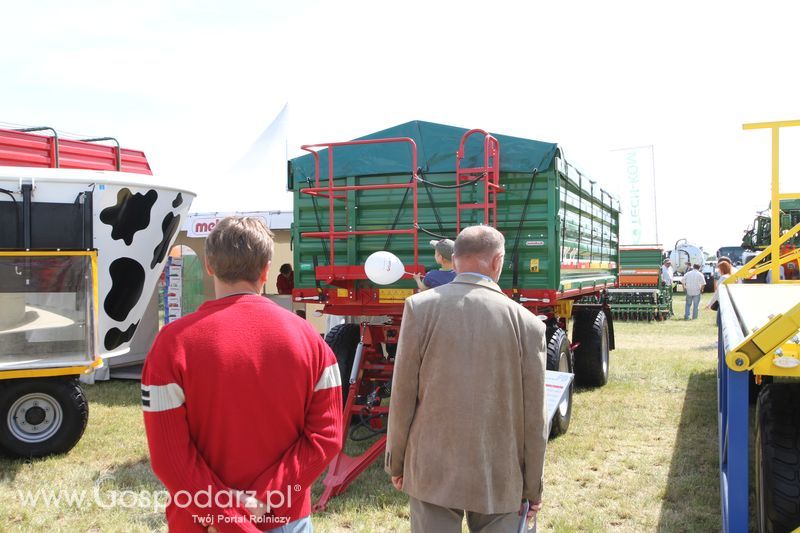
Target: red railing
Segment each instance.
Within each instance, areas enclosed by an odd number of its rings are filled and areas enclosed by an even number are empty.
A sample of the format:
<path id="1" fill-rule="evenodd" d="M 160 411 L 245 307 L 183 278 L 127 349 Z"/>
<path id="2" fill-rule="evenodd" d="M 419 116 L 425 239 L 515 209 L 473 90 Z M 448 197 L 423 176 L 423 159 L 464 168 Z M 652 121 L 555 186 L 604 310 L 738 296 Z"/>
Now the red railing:
<path id="1" fill-rule="evenodd" d="M 413 139 L 406 137 L 362 140 L 306 145 L 300 147 L 314 156 L 314 187 L 303 188 L 299 192 L 310 195 L 329 198 L 329 231 L 305 232 L 300 236 L 311 238 L 327 238 L 329 245 L 329 265 L 326 269 L 328 280 L 345 279 L 345 273 L 352 275 L 347 266 L 335 267 L 335 240 L 360 235 L 379 235 L 408 234 L 413 236 L 413 259 L 414 267 L 418 266 L 418 201 L 417 146 Z M 411 146 L 411 180 L 407 183 L 363 185 L 334 185 L 334 147 L 380 144 L 407 143 Z M 354 229 L 336 230 L 334 216 L 334 200 L 344 200 L 346 209 L 347 196 L 336 192 L 371 190 L 380 189 L 411 189 L 413 201 L 413 218 L 412 227 L 405 229 L 361 230 Z M 320 186 L 320 159 L 318 149 L 327 149 L 327 186 Z"/>
<path id="2" fill-rule="evenodd" d="M 478 209 L 483 209 L 483 224 L 497 227 L 497 203 L 496 194 L 505 190 L 499 185 L 500 177 L 500 149 L 498 140 L 483 129 L 473 129 L 468 131 L 462 136 L 456 158 L 456 216 L 457 233 L 461 231 L 461 210 Z M 483 167 L 462 168 L 461 164 L 465 156 L 465 145 L 468 138 L 475 133 L 484 135 L 483 158 Z M 461 184 L 465 182 L 475 182 L 482 180 L 484 184 L 483 202 L 464 204 L 461 197 Z"/>
<path id="3" fill-rule="evenodd" d="M 53 128 L 41 127 L 39 128 L 25 128 L 18 130 L 0 129 L 0 166 L 38 167 L 120 171 L 151 175 L 152 173 L 144 152 L 121 148 L 115 139 L 107 137 L 78 140 L 61 139 Z M 115 147 L 96 143 L 100 141 L 107 141 L 115 143 Z M 53 134 L 48 136 L 35 134 L 36 131 L 47 131 Z"/>

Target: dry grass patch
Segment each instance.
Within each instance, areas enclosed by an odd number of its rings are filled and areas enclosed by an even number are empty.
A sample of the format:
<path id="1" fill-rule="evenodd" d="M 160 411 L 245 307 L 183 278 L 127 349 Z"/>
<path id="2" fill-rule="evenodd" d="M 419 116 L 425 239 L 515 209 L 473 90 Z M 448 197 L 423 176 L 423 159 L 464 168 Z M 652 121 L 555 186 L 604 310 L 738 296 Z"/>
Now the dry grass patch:
<path id="1" fill-rule="evenodd" d="M 541 531 L 707 531 L 720 529 L 716 432 L 716 334 L 713 311 L 703 310 L 698 321 L 671 320 L 665 323 L 616 323 L 617 349 L 611 355 L 611 379 L 604 388 L 577 391 L 569 433 L 551 442 L 547 453 L 545 507 L 538 522 Z M 90 400 L 90 421 L 84 438 L 69 455 L 27 462 L 0 459 L 0 529 L 14 531 L 44 530 L 73 531 L 166 531 L 163 512 L 133 507 L 106 508 L 94 501 L 92 491 L 98 480 L 106 476 L 101 489 L 134 492 L 161 490 L 162 486 L 150 471 L 140 409 L 138 382 L 111 382 L 85 387 Z M 385 532 L 408 531 L 408 498 L 393 490 L 378 463 L 366 471 L 345 494 L 333 499 L 327 511 L 314 516 L 316 531 Z M 57 505 L 23 505 L 18 494 L 41 489 L 86 492 L 87 500 L 83 506 Z M 675 297 L 675 309 L 682 317 L 683 296 Z M 351 452 L 365 449 L 369 443 L 351 444 Z M 322 491 L 317 483 L 315 495 Z"/>

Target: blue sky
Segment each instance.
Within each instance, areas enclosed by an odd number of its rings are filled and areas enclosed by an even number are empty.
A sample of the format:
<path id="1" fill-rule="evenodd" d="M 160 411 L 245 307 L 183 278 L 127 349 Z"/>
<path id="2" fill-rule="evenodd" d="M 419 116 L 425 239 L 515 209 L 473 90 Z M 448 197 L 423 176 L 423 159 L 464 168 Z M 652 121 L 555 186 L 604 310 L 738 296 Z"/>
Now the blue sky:
<path id="1" fill-rule="evenodd" d="M 299 144 L 348 139 L 413 119 L 421 119 L 557 142 L 564 146 L 567 158 L 612 190 L 619 179 L 608 155 L 619 147 L 653 144 L 655 148 L 660 236 L 665 245 L 685 237 L 709 249 L 736 243 L 757 209 L 766 208 L 769 195 L 769 135 L 740 130 L 743 122 L 800 118 L 796 33 L 798 10 L 792 2 L 506 2 L 184 2 L 20 2 L 4 7 L 1 47 L 0 121 L 28 125 L 48 124 L 69 132 L 117 136 L 124 145 L 145 150 L 159 180 L 198 191 L 198 210 L 290 208 L 278 191 L 282 177 L 267 185 L 258 180 L 233 181 L 225 177 L 288 101 L 289 105 L 288 143 L 290 155 L 297 155 Z M 800 190 L 800 131 L 785 135 L 785 187 Z"/>

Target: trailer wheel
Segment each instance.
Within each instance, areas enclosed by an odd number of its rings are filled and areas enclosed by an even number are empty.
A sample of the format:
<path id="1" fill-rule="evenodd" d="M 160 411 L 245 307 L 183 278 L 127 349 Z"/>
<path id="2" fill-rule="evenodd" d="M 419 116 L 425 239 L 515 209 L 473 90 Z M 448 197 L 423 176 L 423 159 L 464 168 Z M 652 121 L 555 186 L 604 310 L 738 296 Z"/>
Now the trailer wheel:
<path id="1" fill-rule="evenodd" d="M 343 402 L 346 402 L 349 391 L 349 380 L 355 356 L 356 349 L 360 340 L 360 326 L 357 324 L 340 324 L 335 326 L 329 331 L 325 337 L 325 341 L 329 346 L 335 355 L 338 364 L 342 382 L 342 394 Z"/>
<path id="2" fill-rule="evenodd" d="M 80 439 L 86 427 L 88 419 L 88 403 L 82 390 L 75 379 L 43 379 L 15 379 L 0 385 L 0 448 L 12 457 L 37 457 L 68 452 Z"/>
<path id="3" fill-rule="evenodd" d="M 606 315 L 604 310 L 580 310 L 575 316 L 573 335 L 573 341 L 581 344 L 575 351 L 575 376 L 578 384 L 586 386 L 602 386 L 607 383 L 609 372 L 609 328 Z"/>
<path id="4" fill-rule="evenodd" d="M 755 463 L 757 516 L 760 532 L 793 531 L 800 526 L 800 385 L 792 383 L 774 383 L 765 386 L 759 396 L 756 409 Z"/>
<path id="5" fill-rule="evenodd" d="M 761 376 L 761 383 L 755 383 L 755 376 L 752 371 L 749 371 L 749 378 L 748 397 L 749 405 L 755 406 L 757 404 L 758 398 L 761 392 L 766 385 L 773 383 L 773 376 Z"/>
<path id="6" fill-rule="evenodd" d="M 550 370 L 564 372 L 573 372 L 573 362 L 571 354 L 569 342 L 565 331 L 559 328 L 555 328 L 548 332 L 547 357 L 546 369 Z M 571 382 L 567 396 L 559 405 L 552 421 L 550 433 L 550 438 L 566 433 L 570 424 L 573 395 L 573 385 Z"/>

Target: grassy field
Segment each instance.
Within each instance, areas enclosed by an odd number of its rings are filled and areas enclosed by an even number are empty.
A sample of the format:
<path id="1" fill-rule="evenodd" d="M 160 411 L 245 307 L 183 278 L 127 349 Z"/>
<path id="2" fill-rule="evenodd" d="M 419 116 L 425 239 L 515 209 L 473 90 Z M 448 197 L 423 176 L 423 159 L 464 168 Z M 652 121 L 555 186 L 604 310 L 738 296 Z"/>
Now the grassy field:
<path id="1" fill-rule="evenodd" d="M 683 297 L 677 294 L 674 304 L 679 317 L 664 323 L 616 323 L 617 349 L 611 354 L 611 376 L 608 385 L 600 389 L 577 391 L 569 432 L 549 443 L 546 464 L 544 506 L 539 519 L 540 531 L 720 531 L 715 385 L 716 335 L 714 312 L 702 309 L 699 321 L 682 321 Z M 133 492 L 156 491 L 162 488 L 150 470 L 140 408 L 138 382 L 109 382 L 85 387 L 90 400 L 90 423 L 82 440 L 69 455 L 33 461 L 0 460 L 0 531 L 137 531 L 166 530 L 162 509 L 110 504 L 112 490 L 133 502 Z M 393 490 L 379 465 L 373 465 L 344 495 L 334 499 L 326 512 L 314 516 L 316 531 L 408 531 L 408 498 Z M 84 492 L 83 504 L 22 501 L 21 495 L 39 490 Z M 93 497 L 96 486 L 100 497 Z"/>

